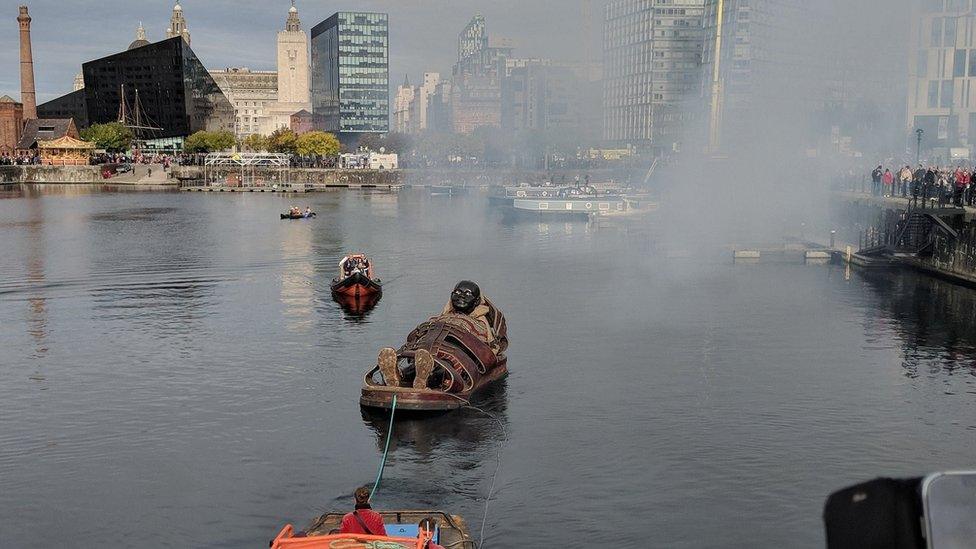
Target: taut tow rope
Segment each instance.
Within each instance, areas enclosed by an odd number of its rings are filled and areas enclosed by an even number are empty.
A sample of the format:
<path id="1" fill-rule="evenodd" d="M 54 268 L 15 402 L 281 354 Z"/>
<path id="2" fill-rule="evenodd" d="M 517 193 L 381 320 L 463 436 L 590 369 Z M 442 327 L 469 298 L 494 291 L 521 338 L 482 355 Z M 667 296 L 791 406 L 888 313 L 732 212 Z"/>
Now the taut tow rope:
<path id="1" fill-rule="evenodd" d="M 395 393 L 393 397 L 388 431 L 386 439 L 384 451 L 373 487 L 370 493 L 370 501 L 378 489 L 380 485 L 388 454 L 393 430 L 395 412 L 397 401 L 397 396 Z"/>
<path id="2" fill-rule="evenodd" d="M 370 500 L 378 490 L 386 463 L 394 425 L 394 420 L 397 401 L 397 397 L 394 393 L 391 409 L 389 426 L 383 454 L 374 484 L 370 494 Z M 485 532 L 489 504 L 494 494 L 495 485 L 500 465 L 501 446 L 499 446 L 495 458 L 495 468 L 493 472 L 485 502 L 478 544 L 479 548 L 484 546 Z M 503 422 L 494 415 L 480 408 L 471 405 L 469 401 L 449 393 L 445 393 L 458 400 L 463 404 L 462 408 L 470 409 L 483 414 L 498 425 L 502 432 L 502 440 L 507 440 L 507 431 Z"/>

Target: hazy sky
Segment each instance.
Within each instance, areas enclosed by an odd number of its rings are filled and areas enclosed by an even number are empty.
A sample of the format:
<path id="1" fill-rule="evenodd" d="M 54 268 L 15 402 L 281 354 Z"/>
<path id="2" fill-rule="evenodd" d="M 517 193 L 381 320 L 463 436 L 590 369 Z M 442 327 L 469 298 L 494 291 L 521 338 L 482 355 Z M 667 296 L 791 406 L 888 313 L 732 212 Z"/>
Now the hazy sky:
<path id="1" fill-rule="evenodd" d="M 414 84 L 425 70 L 449 73 L 456 56 L 456 36 L 471 17 L 479 12 L 487 18 L 489 33 L 514 39 L 517 56 L 574 60 L 582 56 L 582 0 L 351 0 L 344 2 L 320 0 L 297 0 L 305 31 L 338 10 L 384 11 L 390 15 L 391 62 L 390 67 L 391 85 L 397 85 L 408 72 Z M 135 37 L 135 30 L 142 20 L 150 41 L 164 39 L 173 4 L 171 0 L 1 0 L 0 14 L 7 20 L 0 27 L 0 93 L 20 98 L 18 28 L 16 21 L 18 3 L 28 3 L 32 19 L 32 42 L 38 102 L 42 102 L 71 91 L 73 78 L 84 62 L 122 51 Z M 275 33 L 284 26 L 291 0 L 184 0 L 182 4 L 192 38 L 192 49 L 209 69 L 243 65 L 254 69 L 274 69 Z M 592 52 L 599 54 L 599 37 L 602 30 L 602 7 L 606 0 L 592 0 Z"/>

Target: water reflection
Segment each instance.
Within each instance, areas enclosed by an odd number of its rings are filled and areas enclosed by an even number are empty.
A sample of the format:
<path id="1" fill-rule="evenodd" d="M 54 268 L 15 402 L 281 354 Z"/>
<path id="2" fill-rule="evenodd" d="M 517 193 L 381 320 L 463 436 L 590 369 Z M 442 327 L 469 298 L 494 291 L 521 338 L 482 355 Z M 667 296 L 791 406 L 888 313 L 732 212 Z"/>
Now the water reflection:
<path id="1" fill-rule="evenodd" d="M 381 293 L 372 294 L 361 296 L 353 296 L 333 293 L 333 298 L 340 306 L 346 315 L 346 319 L 354 321 L 363 321 L 374 308 L 380 300 L 382 295 Z"/>
<path id="2" fill-rule="evenodd" d="M 125 323 L 128 329 L 137 329 L 151 334 L 155 337 L 185 337 L 199 328 L 199 320 L 207 314 L 208 301 L 214 294 L 216 285 L 225 280 L 219 276 L 203 275 L 212 266 L 212 260 L 202 239 L 199 226 L 185 226 L 181 221 L 181 211 L 175 207 L 137 207 L 133 208 L 114 208 L 92 212 L 86 217 L 90 238 L 89 260 L 94 283 L 88 291 L 93 300 L 95 319 Z M 159 239 L 159 231 L 179 231 L 180 239 Z"/>
<path id="3" fill-rule="evenodd" d="M 884 322 L 899 335 L 905 375 L 910 378 L 917 378 L 923 375 L 941 374 L 950 376 L 960 373 L 976 376 L 976 292 L 961 286 L 937 279 L 905 272 L 865 272 L 863 278 L 875 292 L 885 313 L 877 315 L 875 322 Z"/>
<path id="4" fill-rule="evenodd" d="M 474 399 L 471 404 L 482 411 L 467 408 L 437 415 L 396 412 L 390 447 L 391 454 L 408 452 L 409 459 L 425 460 L 436 454 L 439 447 L 446 446 L 458 451 L 469 452 L 486 449 L 487 445 L 501 442 L 508 427 L 507 404 L 507 378 L 494 383 Z M 363 408 L 362 413 L 363 420 L 376 437 L 377 449 L 383 451 L 389 429 L 389 413 L 371 410 Z"/>
<path id="5" fill-rule="evenodd" d="M 31 222 L 26 226 L 29 244 L 27 255 L 27 280 L 30 291 L 27 301 L 27 319 L 28 332 L 35 344 L 34 353 L 35 358 L 43 357 L 48 352 L 47 337 L 47 301 L 43 293 L 43 287 L 46 280 L 45 275 L 44 260 L 46 253 L 44 238 L 43 224 L 38 222 Z M 40 201 L 29 201 L 29 209 L 31 220 L 38 220 L 43 219 L 43 207 Z"/>
<path id="6" fill-rule="evenodd" d="M 307 333 L 314 328 L 315 294 L 311 281 L 315 280 L 316 269 L 312 263 L 313 252 L 312 235 L 313 221 L 300 220 L 296 222 L 289 222 L 281 247 L 283 259 L 287 266 L 282 270 L 280 296 L 284 309 L 283 313 L 288 330 L 295 333 Z"/>

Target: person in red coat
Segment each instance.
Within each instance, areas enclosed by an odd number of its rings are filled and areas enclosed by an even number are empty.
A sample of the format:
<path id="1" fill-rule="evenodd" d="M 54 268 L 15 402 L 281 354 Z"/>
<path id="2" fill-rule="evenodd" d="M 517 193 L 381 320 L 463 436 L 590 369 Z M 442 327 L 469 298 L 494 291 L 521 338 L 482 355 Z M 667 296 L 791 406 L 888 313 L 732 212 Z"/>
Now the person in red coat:
<path id="1" fill-rule="evenodd" d="M 886 169 L 883 174 L 882 178 L 883 188 L 883 195 L 887 197 L 892 195 L 893 184 L 894 180 L 893 174 L 891 173 L 889 169 Z"/>
<path id="2" fill-rule="evenodd" d="M 378 513 L 372 510 L 369 503 L 370 490 L 366 485 L 356 489 L 354 495 L 356 503 L 354 511 L 346 514 L 341 521 L 340 533 L 362 534 L 382 536 L 387 536 L 382 516 Z"/>

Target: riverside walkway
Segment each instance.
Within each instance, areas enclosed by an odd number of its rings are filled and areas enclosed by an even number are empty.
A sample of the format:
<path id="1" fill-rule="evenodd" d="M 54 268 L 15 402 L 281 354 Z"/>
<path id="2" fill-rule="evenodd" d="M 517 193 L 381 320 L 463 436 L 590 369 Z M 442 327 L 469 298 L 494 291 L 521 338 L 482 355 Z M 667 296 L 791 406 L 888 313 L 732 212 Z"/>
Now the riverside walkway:
<path id="1" fill-rule="evenodd" d="M 833 196 L 848 202 L 870 205 L 891 209 L 908 209 L 915 199 L 911 197 L 891 196 L 879 196 L 869 193 L 853 191 L 833 191 Z M 937 199 L 933 198 L 926 200 L 919 198 L 917 202 L 919 208 L 925 211 L 942 215 L 952 215 L 965 214 L 976 215 L 976 207 L 968 206 L 957 206 L 951 203 L 939 206 Z"/>

